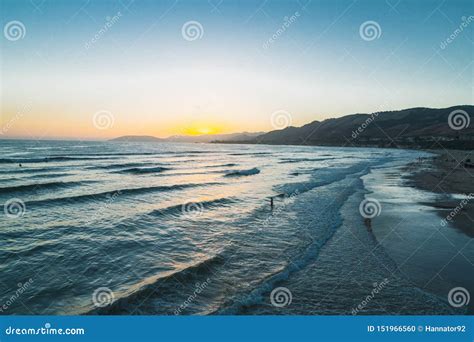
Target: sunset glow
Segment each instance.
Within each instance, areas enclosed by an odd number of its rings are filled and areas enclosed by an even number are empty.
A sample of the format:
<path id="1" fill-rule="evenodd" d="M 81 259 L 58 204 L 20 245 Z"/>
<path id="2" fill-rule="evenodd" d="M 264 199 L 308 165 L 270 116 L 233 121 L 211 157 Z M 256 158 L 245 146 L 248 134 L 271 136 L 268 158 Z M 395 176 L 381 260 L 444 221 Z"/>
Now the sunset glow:
<path id="1" fill-rule="evenodd" d="M 471 61 L 469 38 L 472 26 L 438 53 L 434 52 L 460 24 L 455 22 L 451 29 L 443 16 L 432 15 L 432 6 L 426 2 L 406 3 L 403 15 L 386 10 L 386 2 L 374 3 L 370 10 L 351 1 L 328 2 L 322 11 L 316 2 L 309 2 L 303 10 L 298 2 L 275 2 L 264 16 L 252 2 L 222 2 L 217 13 L 195 3 L 153 2 L 146 6 L 131 5 L 130 11 L 124 10 L 119 2 L 91 2 L 87 4 L 88 15 L 74 15 L 67 6 L 56 6 L 52 1 L 42 4 L 43 14 L 36 12 L 29 1 L 4 1 L 3 22 L 20 21 L 25 27 L 25 36 L 17 40 L 1 39 L 2 97 L 0 121 L 3 137 L 105 139 L 123 135 L 143 134 L 165 137 L 172 135 L 270 131 L 276 127 L 271 123 L 272 112 L 283 111 L 290 114 L 292 126 L 300 126 L 312 121 L 352 114 L 424 106 L 437 108 L 472 103 L 472 89 L 465 86 L 472 74 L 467 66 Z M 380 25 L 380 35 L 372 42 L 360 37 L 360 25 L 369 20 L 376 20 Z M 114 122 L 98 129 L 92 118 L 100 111 L 110 112 Z M 185 23 L 197 19 L 198 37 L 185 37 L 182 29 Z M 446 10 L 453 19 L 465 16 L 460 7 L 446 5 Z M 293 18 L 291 26 L 282 33 L 278 33 L 285 17 Z M 155 13 L 166 13 L 166 18 L 157 21 Z M 342 9 L 347 8 L 346 16 L 339 18 Z M 420 31 L 419 23 L 429 17 Z"/>

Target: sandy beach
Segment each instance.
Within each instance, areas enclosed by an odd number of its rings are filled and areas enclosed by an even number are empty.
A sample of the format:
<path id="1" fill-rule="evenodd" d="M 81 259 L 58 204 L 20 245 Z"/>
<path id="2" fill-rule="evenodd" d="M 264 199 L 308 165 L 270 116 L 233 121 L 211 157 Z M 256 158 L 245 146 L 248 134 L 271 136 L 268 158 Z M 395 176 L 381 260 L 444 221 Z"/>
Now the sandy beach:
<path id="1" fill-rule="evenodd" d="M 443 220 L 449 221 L 462 232 L 470 237 L 474 237 L 474 203 L 473 199 L 474 193 L 474 154 L 472 151 L 450 150 L 430 150 L 437 155 L 431 158 L 422 158 L 411 164 L 407 167 L 414 171 L 410 179 L 416 187 L 420 189 L 445 195 L 445 199 L 429 205 L 439 208 L 439 213 Z"/>

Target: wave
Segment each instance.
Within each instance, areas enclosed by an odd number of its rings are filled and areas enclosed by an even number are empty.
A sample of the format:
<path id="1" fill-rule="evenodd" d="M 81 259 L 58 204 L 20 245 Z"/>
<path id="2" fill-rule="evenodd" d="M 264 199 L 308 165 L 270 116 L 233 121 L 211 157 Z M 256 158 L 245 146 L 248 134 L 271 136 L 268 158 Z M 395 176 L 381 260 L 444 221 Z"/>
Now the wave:
<path id="1" fill-rule="evenodd" d="M 152 165 L 155 163 L 147 162 L 131 162 L 129 163 L 125 163 L 113 164 L 94 166 L 88 167 L 88 169 L 112 169 L 127 168 L 140 167 Z"/>
<path id="2" fill-rule="evenodd" d="M 28 191 L 37 191 L 49 189 L 49 190 L 53 189 L 66 188 L 77 186 L 92 182 L 93 181 L 77 181 L 67 182 L 57 181 L 59 182 L 40 183 L 20 185 L 7 187 L 0 187 L 0 194 L 5 194 L 13 192 Z"/>
<path id="3" fill-rule="evenodd" d="M 227 164 L 221 164 L 213 165 L 205 166 L 205 168 L 209 168 L 224 167 L 229 167 L 238 166 L 238 164 L 233 163 L 229 163 Z"/>
<path id="4" fill-rule="evenodd" d="M 160 155 L 163 153 L 153 152 L 141 152 L 137 153 L 131 152 L 122 152 L 118 153 L 75 153 L 69 156 L 80 157 L 87 157 L 92 156 L 96 157 L 109 156 L 139 156 L 143 155 L 147 156 L 152 155 Z"/>
<path id="5" fill-rule="evenodd" d="M 221 174 L 225 174 L 226 173 L 231 172 L 231 170 L 213 170 L 209 171 L 189 172 L 174 172 L 160 173 L 155 176 L 160 177 L 169 177 L 184 176 L 203 175 Z"/>
<path id="6" fill-rule="evenodd" d="M 336 158 L 286 158 L 279 161 L 280 164 L 289 163 L 309 162 L 318 161 L 333 160 Z"/>
<path id="7" fill-rule="evenodd" d="M 222 152 L 218 151 L 209 151 L 195 150 L 192 150 L 188 151 L 173 151 L 163 152 L 160 154 L 175 154 L 179 155 L 188 154 L 218 154 Z"/>
<path id="8" fill-rule="evenodd" d="M 133 168 L 126 169 L 115 171 L 113 172 L 118 173 L 123 173 L 138 174 L 157 173 L 162 172 L 167 170 L 171 170 L 169 168 L 161 167 L 149 167 L 143 168 L 135 167 Z"/>
<path id="9" fill-rule="evenodd" d="M 370 167 L 376 163 L 359 163 L 351 167 L 345 168 L 336 168 L 330 171 L 319 172 L 316 176 L 321 179 L 317 181 L 301 183 L 293 183 L 287 184 L 288 186 L 303 185 L 298 191 L 302 193 L 321 185 L 326 185 L 335 182 L 341 181 L 345 179 L 349 186 L 341 187 L 341 191 L 332 204 L 332 210 L 326 210 L 322 212 L 318 218 L 322 222 L 330 223 L 325 231 L 318 230 L 318 239 L 315 235 L 311 240 L 304 248 L 297 258 L 292 258 L 291 262 L 260 281 L 258 285 L 252 290 L 246 293 L 242 293 L 229 300 L 216 311 L 215 314 L 229 314 L 233 315 L 241 313 L 245 309 L 262 303 L 264 295 L 268 293 L 280 283 L 290 278 L 291 275 L 304 268 L 318 258 L 321 250 L 333 236 L 336 231 L 343 224 L 343 218 L 341 213 L 341 209 L 356 188 L 363 187 L 361 177 L 369 172 Z M 306 211 L 305 207 L 299 210 Z M 306 201 L 307 205 L 311 205 Z"/>
<path id="10" fill-rule="evenodd" d="M 231 171 L 225 174 L 225 177 L 233 177 L 246 176 L 258 174 L 260 173 L 260 170 L 257 168 L 251 168 L 253 169 L 243 170 Z"/>
<path id="11" fill-rule="evenodd" d="M 23 177 L 23 179 L 34 179 L 41 178 L 39 179 L 48 178 L 57 178 L 62 177 L 69 176 L 72 174 L 66 173 L 49 173 L 47 174 L 37 174 Z"/>
<path id="12" fill-rule="evenodd" d="M 73 161 L 96 160 L 111 159 L 115 159 L 112 157 L 102 157 L 98 158 L 90 157 L 79 157 L 57 156 L 52 156 L 54 157 L 34 158 L 0 158 L 0 164 L 12 164 L 43 163 L 52 162 Z"/>
<path id="13" fill-rule="evenodd" d="M 262 303 L 264 295 L 268 293 L 280 283 L 290 278 L 292 274 L 304 269 L 318 258 L 321 250 L 334 235 L 337 230 L 341 227 L 343 220 L 340 209 L 348 199 L 354 191 L 351 187 L 355 187 L 359 185 L 351 181 L 349 187 L 345 187 L 343 191 L 338 196 L 337 205 L 334 201 L 335 208 L 325 211 L 320 219 L 323 222 L 329 223 L 328 227 L 323 234 L 320 230 L 317 239 L 315 235 L 310 240 L 296 258 L 292 258 L 290 262 L 280 268 L 264 278 L 249 292 L 239 294 L 222 305 L 214 314 L 225 315 L 233 315 L 242 313 L 243 309 Z M 354 173 L 346 176 L 354 177 Z"/>
<path id="14" fill-rule="evenodd" d="M 250 155 L 248 156 L 257 155 L 269 155 L 272 153 L 268 152 L 252 152 L 250 153 L 229 153 L 229 155 L 234 156 L 245 156 Z"/>
<path id="15" fill-rule="evenodd" d="M 230 197 L 228 198 L 222 198 L 206 201 L 193 202 L 185 203 L 178 205 L 168 207 L 161 209 L 156 209 L 149 213 L 149 215 L 156 216 L 169 215 L 176 214 L 185 213 L 189 210 L 190 214 L 194 211 L 200 211 L 209 209 L 213 209 L 225 205 L 232 204 L 238 201 L 234 198 Z"/>
<path id="16" fill-rule="evenodd" d="M 62 204 L 68 204 L 80 202 L 94 201 L 95 200 L 100 201 L 119 197 L 122 195 L 126 195 L 141 194 L 153 192 L 165 192 L 190 188 L 213 185 L 219 185 L 223 183 L 213 182 L 215 183 L 198 183 L 180 184 L 168 186 L 156 186 L 136 188 L 129 188 L 97 193 L 72 196 L 30 201 L 24 203 L 29 206 L 40 205 L 47 205 L 59 203 Z"/>
<path id="17" fill-rule="evenodd" d="M 64 169 L 61 167 L 51 167 L 37 168 L 17 167 L 17 168 L 9 170 L 0 170 L 0 174 L 14 174 L 42 172 L 53 171 L 55 171 L 59 169 Z"/>
<path id="18" fill-rule="evenodd" d="M 169 286 L 170 280 L 176 280 L 183 284 L 189 283 L 195 277 L 204 273 L 210 273 L 212 268 L 219 264 L 225 263 L 224 253 L 227 251 L 225 249 L 212 256 L 194 263 L 185 265 L 176 270 L 162 273 L 145 279 L 128 290 L 115 301 L 109 305 L 103 308 L 93 309 L 83 314 L 87 315 L 100 314 L 110 315 L 135 311 L 137 308 L 137 304 L 143 303 L 144 300 L 151 300 L 151 297 L 159 295 L 157 289 L 163 286 Z"/>
<path id="19" fill-rule="evenodd" d="M 343 168 L 317 169 L 308 181 L 289 183 L 283 184 L 275 187 L 275 191 L 289 195 L 296 193 L 304 193 L 318 187 L 324 186 L 341 180 L 350 175 L 361 172 L 368 173 L 373 164 L 367 163 L 359 163 L 349 167 Z"/>
<path id="20" fill-rule="evenodd" d="M 100 153 L 73 153 L 68 155 L 71 157 L 88 157 L 92 156 L 96 157 L 113 156 L 149 156 L 174 155 L 197 154 L 211 154 L 222 153 L 219 151 L 207 151 L 191 150 L 189 151 L 171 151 L 149 152 L 122 152 Z M 54 154 L 50 157 L 62 157 L 62 154 Z"/>

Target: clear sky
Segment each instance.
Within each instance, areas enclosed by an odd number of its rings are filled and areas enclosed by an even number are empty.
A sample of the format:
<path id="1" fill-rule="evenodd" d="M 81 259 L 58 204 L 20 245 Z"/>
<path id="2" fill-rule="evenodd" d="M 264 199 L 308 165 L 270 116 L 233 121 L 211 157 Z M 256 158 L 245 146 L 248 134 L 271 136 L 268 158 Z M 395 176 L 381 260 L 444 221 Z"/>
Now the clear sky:
<path id="1" fill-rule="evenodd" d="M 446 107 L 461 104 L 473 104 L 474 44 L 474 6 L 471 0 L 430 1 L 362 0 L 235 1 L 231 0 L 189 1 L 143 1 L 139 0 L 103 1 L 1 0 L 1 106 L 0 137 L 57 138 L 107 138 L 128 134 L 144 134 L 162 137 L 176 134 L 223 133 L 243 131 L 267 131 L 276 128 L 271 115 L 276 111 L 285 111 L 295 127 L 312 121 L 349 114 L 415 107 Z"/>

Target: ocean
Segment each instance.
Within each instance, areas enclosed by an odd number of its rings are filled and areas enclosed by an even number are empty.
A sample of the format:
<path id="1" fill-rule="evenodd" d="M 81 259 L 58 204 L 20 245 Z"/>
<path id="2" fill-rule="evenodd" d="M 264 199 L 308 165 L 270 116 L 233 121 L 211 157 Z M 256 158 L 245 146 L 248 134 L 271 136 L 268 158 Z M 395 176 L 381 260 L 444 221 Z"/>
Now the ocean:
<path id="1" fill-rule="evenodd" d="M 254 145 L 0 140 L 0 201 L 4 206 L 0 221 L 0 314 L 163 314 L 167 315 L 246 314 L 318 315 L 324 314 L 460 314 L 466 309 L 448 305 L 448 290 L 467 281 L 457 251 L 472 240 L 450 226 L 440 227 L 440 217 L 425 203 L 439 195 L 411 188 L 403 176 L 407 171 L 404 166 L 430 154 L 425 152 L 392 149 Z M 367 221 L 361 213 L 361 202 L 375 199 L 375 215 Z M 465 258 L 474 262 L 472 247 L 462 250 Z M 271 207 L 269 196 L 276 196 Z"/>

